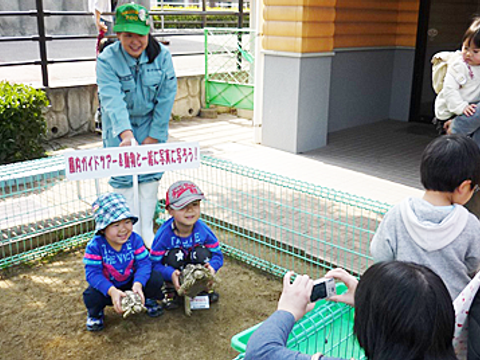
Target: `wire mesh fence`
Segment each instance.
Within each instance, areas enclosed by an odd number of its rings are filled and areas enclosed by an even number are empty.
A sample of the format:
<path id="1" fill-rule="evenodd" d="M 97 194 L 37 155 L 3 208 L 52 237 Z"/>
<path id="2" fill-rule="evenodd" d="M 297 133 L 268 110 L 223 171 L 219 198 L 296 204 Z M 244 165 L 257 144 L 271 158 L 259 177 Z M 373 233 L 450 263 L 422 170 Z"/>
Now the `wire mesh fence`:
<path id="1" fill-rule="evenodd" d="M 220 28 L 205 28 L 205 76 L 206 100 L 207 106 L 214 105 L 218 105 L 244 109 L 253 110 L 253 97 L 255 77 L 255 48 L 256 32 L 250 29 Z"/>
<path id="2" fill-rule="evenodd" d="M 369 243 L 380 221 L 390 206 L 382 203 L 258 170 L 211 157 L 203 156 L 200 168 L 165 173 L 160 183 L 157 221 L 161 223 L 169 217 L 164 208 L 164 196 L 169 185 L 182 179 L 194 181 L 206 195 L 207 199 L 202 205 L 202 218 L 217 234 L 225 254 L 276 276 L 281 276 L 288 270 L 309 275 L 313 278 L 321 277 L 329 268 L 342 267 L 359 276 L 373 262 L 368 253 Z M 65 179 L 62 156 L 44 159 L 0 167 L 0 268 L 6 268 L 86 243 L 92 237 L 93 221 L 90 206 L 98 195 L 112 190 L 105 179 L 72 182 Z M 301 350 L 310 349 L 325 351 L 325 339 L 329 337 L 331 350 L 341 343 L 350 344 L 353 340 L 351 321 L 353 312 L 350 308 L 326 309 L 322 307 L 321 312 L 313 311 L 305 321 L 312 323 L 307 328 L 315 330 L 301 331 L 289 343 L 289 347 Z M 348 345 L 342 356 L 352 357 L 356 348 Z M 336 315 L 323 319 L 326 310 Z"/>

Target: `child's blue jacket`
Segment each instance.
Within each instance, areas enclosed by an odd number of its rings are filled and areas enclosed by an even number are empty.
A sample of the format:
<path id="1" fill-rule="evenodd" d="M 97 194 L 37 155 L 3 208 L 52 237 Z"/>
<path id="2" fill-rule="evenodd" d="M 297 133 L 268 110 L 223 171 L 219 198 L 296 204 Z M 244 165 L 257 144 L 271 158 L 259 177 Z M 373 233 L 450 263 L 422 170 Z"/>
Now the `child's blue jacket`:
<path id="1" fill-rule="evenodd" d="M 85 265 L 86 279 L 90 285 L 108 297 L 108 291 L 112 285 L 117 288 L 132 281 L 141 283 L 144 288 L 150 277 L 152 265 L 149 259 L 149 254 L 144 245 L 142 238 L 137 234 L 133 232 L 127 242 L 123 244 L 121 250 L 117 251 L 111 247 L 105 237 L 101 235 L 96 235 L 87 245 L 83 261 Z"/>
<path id="2" fill-rule="evenodd" d="M 179 248 L 183 250 L 187 253 L 191 252 L 195 246 L 203 245 L 210 250 L 212 257 L 208 262 L 217 272 L 223 265 L 223 256 L 218 239 L 213 232 L 200 218 L 195 224 L 191 235 L 187 237 L 178 237 L 173 230 L 172 225 L 174 218 L 169 219 L 160 227 L 155 236 L 150 253 L 150 257 L 153 266 L 153 270 L 160 272 L 166 281 L 171 281 L 172 273 L 176 270 L 173 267 L 162 264 L 162 259 L 167 251 L 174 248 Z"/>

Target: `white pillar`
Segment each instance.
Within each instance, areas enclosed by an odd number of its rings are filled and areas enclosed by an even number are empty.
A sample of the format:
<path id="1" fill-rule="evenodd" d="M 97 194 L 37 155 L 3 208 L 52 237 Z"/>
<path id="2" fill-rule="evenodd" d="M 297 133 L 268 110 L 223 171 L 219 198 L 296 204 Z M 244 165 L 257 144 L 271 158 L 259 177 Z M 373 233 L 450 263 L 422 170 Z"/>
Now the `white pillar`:
<path id="1" fill-rule="evenodd" d="M 251 6 L 250 25 L 256 30 L 255 51 L 255 68 L 254 97 L 253 125 L 254 127 L 254 143 L 261 143 L 262 135 L 262 124 L 263 102 L 263 95 L 264 87 L 263 89 L 264 71 L 264 54 L 262 50 L 262 37 L 260 34 L 262 33 L 263 19 L 262 15 L 263 11 L 263 0 L 252 0 Z"/>

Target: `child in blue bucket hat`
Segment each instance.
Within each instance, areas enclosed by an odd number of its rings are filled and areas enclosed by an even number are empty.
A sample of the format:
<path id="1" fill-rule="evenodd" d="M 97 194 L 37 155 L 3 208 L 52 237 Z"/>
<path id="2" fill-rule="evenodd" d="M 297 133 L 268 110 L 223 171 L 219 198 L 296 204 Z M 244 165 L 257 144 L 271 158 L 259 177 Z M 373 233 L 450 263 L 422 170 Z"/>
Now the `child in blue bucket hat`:
<path id="1" fill-rule="evenodd" d="M 86 326 L 88 331 L 98 331 L 103 329 L 104 311 L 105 306 L 113 306 L 117 313 L 122 314 L 121 299 L 126 296 L 124 291 L 130 290 L 140 295 L 149 316 L 154 317 L 162 315 L 164 308 L 156 301 L 164 298 L 162 291 L 163 277 L 159 272 L 153 271 L 148 252 L 141 237 L 133 231 L 133 225 L 139 220 L 130 211 L 123 195 L 115 193 L 109 193 L 100 196 L 92 205 L 92 209 L 95 221 L 95 235 L 87 245 L 83 261 L 85 265 L 86 279 L 89 285 L 82 295 L 88 314 Z"/>

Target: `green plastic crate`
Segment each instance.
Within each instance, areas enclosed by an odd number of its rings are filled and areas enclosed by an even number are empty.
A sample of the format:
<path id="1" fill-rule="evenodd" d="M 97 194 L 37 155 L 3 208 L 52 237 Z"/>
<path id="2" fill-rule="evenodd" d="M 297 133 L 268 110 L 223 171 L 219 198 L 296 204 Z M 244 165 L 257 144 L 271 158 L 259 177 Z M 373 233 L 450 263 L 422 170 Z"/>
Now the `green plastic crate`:
<path id="1" fill-rule="evenodd" d="M 295 324 L 287 341 L 287 348 L 299 351 L 306 354 L 312 355 L 319 352 L 327 356 L 346 358 L 365 359 L 365 356 L 353 334 L 353 325 L 354 313 L 353 308 L 344 304 L 330 302 L 322 300 L 318 302 L 313 310 L 307 314 Z M 241 353 L 245 352 L 247 343 L 253 332 L 262 324 L 260 323 L 250 328 L 243 331 L 233 337 L 231 341 L 232 348 Z M 338 283 L 337 286 L 337 293 L 342 293 L 346 291 L 346 285 Z"/>

